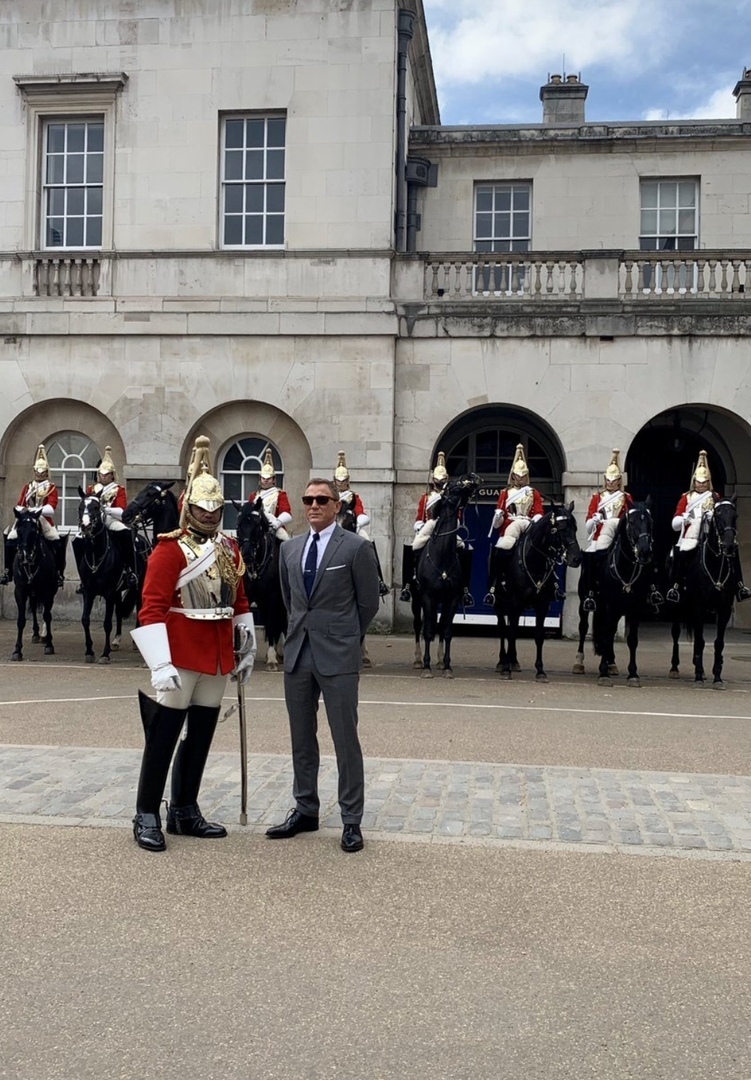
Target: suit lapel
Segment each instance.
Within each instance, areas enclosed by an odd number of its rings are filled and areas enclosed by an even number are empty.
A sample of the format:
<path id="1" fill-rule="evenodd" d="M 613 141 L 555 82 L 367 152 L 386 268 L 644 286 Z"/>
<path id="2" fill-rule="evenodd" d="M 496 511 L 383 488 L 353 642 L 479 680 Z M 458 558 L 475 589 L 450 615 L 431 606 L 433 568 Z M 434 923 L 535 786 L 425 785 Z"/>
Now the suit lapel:
<path id="1" fill-rule="evenodd" d="M 304 582 L 302 568 L 302 556 L 307 538 L 307 534 L 303 534 L 302 536 L 294 538 L 284 543 L 296 545 L 293 550 L 291 548 L 288 563 L 288 571 L 290 578 L 290 585 L 294 584 L 297 588 L 302 590 L 303 594 L 305 593 Z"/>
<path id="2" fill-rule="evenodd" d="M 331 563 L 344 537 L 344 530 L 337 524 L 327 544 L 323 555 L 319 561 L 316 576 L 311 593 L 311 599 L 320 583 L 326 569 Z"/>

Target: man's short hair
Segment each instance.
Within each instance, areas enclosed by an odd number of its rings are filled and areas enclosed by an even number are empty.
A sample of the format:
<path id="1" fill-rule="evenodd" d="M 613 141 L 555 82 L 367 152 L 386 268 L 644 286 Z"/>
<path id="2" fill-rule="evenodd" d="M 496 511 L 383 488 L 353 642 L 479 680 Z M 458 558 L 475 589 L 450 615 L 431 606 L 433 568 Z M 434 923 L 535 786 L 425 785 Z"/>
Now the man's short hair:
<path id="1" fill-rule="evenodd" d="M 327 478 L 315 477 L 308 481 L 305 489 L 306 493 L 311 486 L 325 486 L 329 491 L 335 501 L 340 501 L 339 493 L 331 479 Z"/>

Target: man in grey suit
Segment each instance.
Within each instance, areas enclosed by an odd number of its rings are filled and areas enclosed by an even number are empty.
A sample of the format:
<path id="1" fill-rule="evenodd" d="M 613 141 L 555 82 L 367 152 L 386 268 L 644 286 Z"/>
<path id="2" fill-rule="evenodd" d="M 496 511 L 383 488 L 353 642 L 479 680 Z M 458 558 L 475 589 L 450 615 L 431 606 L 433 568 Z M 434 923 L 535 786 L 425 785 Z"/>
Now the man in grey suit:
<path id="1" fill-rule="evenodd" d="M 295 806 L 283 823 L 266 830 L 270 839 L 282 839 L 319 829 L 317 710 L 322 693 L 337 758 L 339 779 L 338 794 L 343 826 L 341 846 L 346 853 L 363 849 L 361 827 L 364 799 L 363 757 L 357 733 L 359 674 L 361 667 L 361 642 L 379 604 L 379 577 L 372 544 L 335 524 L 341 502 L 332 481 L 315 477 L 307 485 L 303 499 L 310 531 L 284 543 L 280 549 L 280 573 L 283 596 L 289 619 L 284 651 L 284 687 L 291 734 Z"/>

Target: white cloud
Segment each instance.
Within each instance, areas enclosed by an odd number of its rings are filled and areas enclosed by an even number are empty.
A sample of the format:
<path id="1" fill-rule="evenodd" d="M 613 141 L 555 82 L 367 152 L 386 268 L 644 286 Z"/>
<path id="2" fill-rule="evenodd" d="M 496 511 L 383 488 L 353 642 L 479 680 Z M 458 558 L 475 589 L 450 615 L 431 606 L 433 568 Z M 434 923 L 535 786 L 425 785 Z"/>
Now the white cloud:
<path id="1" fill-rule="evenodd" d="M 702 101 L 698 102 L 685 111 L 675 111 L 662 108 L 653 108 L 646 111 L 644 115 L 644 120 L 662 120 L 660 121 L 691 119 L 730 119 L 736 117 L 736 102 L 731 90 L 726 82 L 722 87 L 716 90 Z"/>
<path id="2" fill-rule="evenodd" d="M 669 36 L 659 32 L 665 16 L 669 16 L 668 7 L 646 0 L 545 0 L 535 12 L 517 0 L 495 0 L 490 7 L 485 0 L 426 0 L 432 52 L 440 81 L 448 84 L 463 83 L 476 84 L 487 78 L 533 75 L 543 81 L 547 73 L 561 72 L 564 53 L 567 72 L 581 71 L 586 82 L 586 68 L 606 64 L 622 64 L 633 75 L 651 64 Z"/>

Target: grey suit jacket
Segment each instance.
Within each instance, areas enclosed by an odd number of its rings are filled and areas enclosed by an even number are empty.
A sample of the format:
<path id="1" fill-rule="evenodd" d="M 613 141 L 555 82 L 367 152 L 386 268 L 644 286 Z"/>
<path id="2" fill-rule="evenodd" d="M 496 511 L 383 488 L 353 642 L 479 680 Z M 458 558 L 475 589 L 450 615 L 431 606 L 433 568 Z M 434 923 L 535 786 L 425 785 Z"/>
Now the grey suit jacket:
<path id="1" fill-rule="evenodd" d="M 282 543 L 280 550 L 280 575 L 283 596 L 289 619 L 284 648 L 284 671 L 293 671 L 307 633 L 315 666 L 322 675 L 333 675 L 357 672 L 362 667 L 360 643 L 378 609 L 379 601 L 379 586 L 377 566 L 372 543 L 336 525 L 320 560 L 310 599 L 306 594 L 303 580 L 302 557 L 308 533 Z"/>

